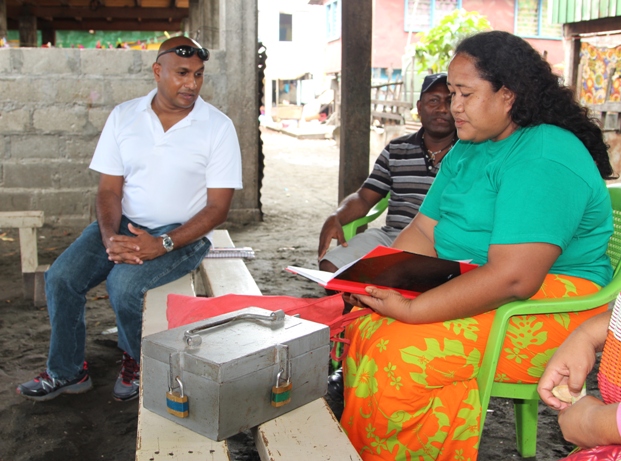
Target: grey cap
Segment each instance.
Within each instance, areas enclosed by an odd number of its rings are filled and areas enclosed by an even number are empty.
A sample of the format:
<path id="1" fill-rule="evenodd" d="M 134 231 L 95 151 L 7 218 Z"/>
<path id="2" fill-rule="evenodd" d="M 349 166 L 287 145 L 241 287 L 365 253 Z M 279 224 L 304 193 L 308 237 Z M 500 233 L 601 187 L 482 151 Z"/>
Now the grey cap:
<path id="1" fill-rule="evenodd" d="M 436 73 L 425 76 L 421 89 L 421 95 L 430 89 L 435 83 L 442 82 L 446 84 L 447 80 L 447 73 Z"/>

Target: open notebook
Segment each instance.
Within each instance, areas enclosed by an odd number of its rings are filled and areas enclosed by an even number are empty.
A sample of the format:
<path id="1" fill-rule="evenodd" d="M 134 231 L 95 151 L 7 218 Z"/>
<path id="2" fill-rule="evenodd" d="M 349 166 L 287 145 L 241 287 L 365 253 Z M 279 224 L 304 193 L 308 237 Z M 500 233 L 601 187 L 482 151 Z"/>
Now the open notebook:
<path id="1" fill-rule="evenodd" d="M 328 289 L 337 291 L 362 294 L 366 294 L 365 287 L 370 286 L 393 289 L 408 297 L 412 298 L 423 292 L 436 287 L 478 266 L 467 262 L 455 261 L 431 257 L 384 246 L 378 246 L 366 255 L 333 273 L 323 271 L 292 266 L 286 267 L 287 271 L 303 276 L 318 283 Z"/>

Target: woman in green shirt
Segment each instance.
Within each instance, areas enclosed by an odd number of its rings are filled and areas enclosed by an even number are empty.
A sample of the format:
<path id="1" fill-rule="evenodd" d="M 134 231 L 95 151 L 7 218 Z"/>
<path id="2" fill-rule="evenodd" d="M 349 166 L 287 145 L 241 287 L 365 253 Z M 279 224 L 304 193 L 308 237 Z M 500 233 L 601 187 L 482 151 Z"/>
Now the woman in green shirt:
<path id="1" fill-rule="evenodd" d="M 353 299 L 377 311 L 353 323 L 346 335 L 352 341 L 345 363 L 345 407 L 341 423 L 364 460 L 408 459 L 475 460 L 478 451 L 480 403 L 475 379 L 496 307 L 515 300 L 580 295 L 595 291 L 610 280 L 612 272 L 605 250 L 613 227 L 610 201 L 603 179 L 613 176 L 601 130 L 586 116 L 586 111 L 575 102 L 570 89 L 561 86 L 544 59 L 526 41 L 505 32 L 491 31 L 467 38 L 458 46 L 448 72 L 448 85 L 452 95 L 451 109 L 460 140 L 447 157 L 416 218 L 399 236 L 393 246 L 406 250 L 447 259 L 469 260 L 481 266 L 411 300 L 395 292 L 369 287 L 368 296 L 356 295 Z M 599 309 L 558 319 L 545 316 L 513 318 L 496 379 L 514 382 L 536 382 L 551 354 L 571 331 L 588 318 L 606 309 Z"/>

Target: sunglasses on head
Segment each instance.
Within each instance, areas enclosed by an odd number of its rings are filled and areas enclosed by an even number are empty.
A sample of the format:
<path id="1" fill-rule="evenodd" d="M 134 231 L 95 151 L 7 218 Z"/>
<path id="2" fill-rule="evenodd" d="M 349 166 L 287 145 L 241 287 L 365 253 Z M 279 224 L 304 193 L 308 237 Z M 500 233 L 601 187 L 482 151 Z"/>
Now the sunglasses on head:
<path id="1" fill-rule="evenodd" d="M 156 61 L 161 56 L 167 53 L 171 53 L 173 52 L 178 56 L 185 58 L 190 58 L 196 54 L 203 61 L 207 61 L 210 55 L 209 51 L 205 48 L 196 48 L 189 45 L 181 45 L 176 47 L 166 50 L 158 54 Z"/>

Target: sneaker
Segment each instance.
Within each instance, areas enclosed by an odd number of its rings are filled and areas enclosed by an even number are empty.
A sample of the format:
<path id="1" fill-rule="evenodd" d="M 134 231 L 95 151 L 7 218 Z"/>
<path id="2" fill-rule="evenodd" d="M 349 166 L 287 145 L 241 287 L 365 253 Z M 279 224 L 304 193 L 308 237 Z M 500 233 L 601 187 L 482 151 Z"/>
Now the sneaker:
<path id="1" fill-rule="evenodd" d="M 92 382 L 89 376 L 87 363 L 84 362 L 83 368 L 79 375 L 75 378 L 70 380 L 61 380 L 53 378 L 45 371 L 40 374 L 31 381 L 21 384 L 17 387 L 16 392 L 26 398 L 37 401 L 46 401 L 54 398 L 61 394 L 77 394 L 86 392 L 92 388 Z"/>
<path id="2" fill-rule="evenodd" d="M 122 401 L 127 401 L 137 398 L 139 394 L 140 374 L 140 366 L 134 359 L 125 352 L 123 352 L 122 367 L 115 384 L 113 391 L 113 396 L 115 400 Z"/>

